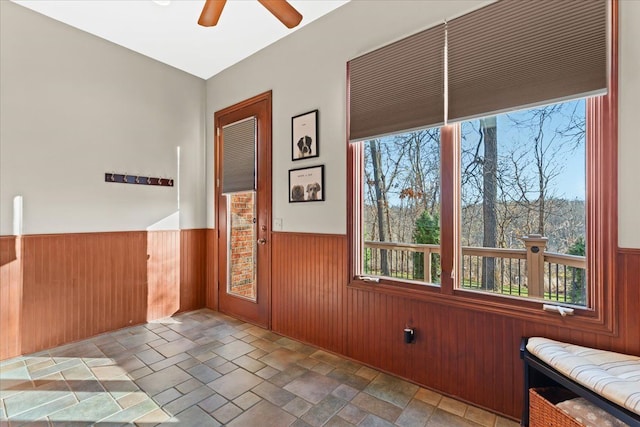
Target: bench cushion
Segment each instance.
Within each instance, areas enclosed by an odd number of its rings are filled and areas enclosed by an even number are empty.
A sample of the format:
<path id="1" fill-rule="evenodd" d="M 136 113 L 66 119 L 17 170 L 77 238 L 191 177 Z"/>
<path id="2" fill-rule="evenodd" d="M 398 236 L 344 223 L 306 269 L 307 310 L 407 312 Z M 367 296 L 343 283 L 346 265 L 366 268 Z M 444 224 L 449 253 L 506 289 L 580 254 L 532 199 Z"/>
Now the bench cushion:
<path id="1" fill-rule="evenodd" d="M 533 337 L 528 340 L 527 347 L 528 351 L 567 377 L 600 395 L 606 399 L 640 415 L 640 357 L 589 348 L 538 337 Z"/>

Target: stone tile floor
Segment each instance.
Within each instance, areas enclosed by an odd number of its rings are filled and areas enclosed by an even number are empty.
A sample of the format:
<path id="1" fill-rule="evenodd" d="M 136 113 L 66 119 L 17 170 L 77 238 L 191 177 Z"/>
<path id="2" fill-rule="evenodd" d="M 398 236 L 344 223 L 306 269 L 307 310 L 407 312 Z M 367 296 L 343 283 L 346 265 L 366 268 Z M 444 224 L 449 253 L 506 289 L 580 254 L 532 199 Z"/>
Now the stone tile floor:
<path id="1" fill-rule="evenodd" d="M 0 425 L 66 426 L 85 425 L 114 426 L 135 424 L 141 426 L 163 425 L 196 426 L 392 426 L 411 427 L 459 426 L 516 427 L 514 422 L 346 359 L 209 310 L 201 310 L 158 321 L 105 334 L 90 339 L 0 363 Z"/>

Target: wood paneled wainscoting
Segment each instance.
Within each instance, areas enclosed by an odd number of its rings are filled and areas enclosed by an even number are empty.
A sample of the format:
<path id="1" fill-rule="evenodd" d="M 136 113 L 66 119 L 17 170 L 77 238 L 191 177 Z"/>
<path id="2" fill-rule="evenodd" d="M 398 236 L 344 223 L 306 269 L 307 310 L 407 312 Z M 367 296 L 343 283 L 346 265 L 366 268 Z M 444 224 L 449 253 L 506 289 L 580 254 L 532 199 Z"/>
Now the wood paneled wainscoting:
<path id="1" fill-rule="evenodd" d="M 177 312 L 205 307 L 206 272 L 206 229 L 189 230 L 31 235 L 16 237 L 4 236 L 0 238 L 0 319 L 1 323 L 0 360 L 37 351 L 131 325 L 172 315 Z"/>
<path id="2" fill-rule="evenodd" d="M 20 354 L 20 321 L 22 309 L 21 301 L 22 299 L 22 269 L 21 246 L 21 239 L 14 236 L 0 236 L 0 360 L 9 357 Z"/>
<path id="3" fill-rule="evenodd" d="M 640 250 L 619 250 L 617 262 L 617 312 L 618 332 L 615 336 L 574 330 L 568 322 L 566 326 L 554 326 L 509 315 L 455 307 L 442 303 L 422 301 L 402 295 L 394 295 L 371 288 L 365 289 L 348 286 L 347 241 L 346 236 L 288 233 L 273 233 L 272 323 L 274 331 L 333 351 L 455 397 L 517 419 L 521 415 L 523 376 L 518 350 L 521 337 L 539 335 L 593 347 L 640 355 Z M 414 327 L 417 333 L 415 344 L 403 344 L 403 330 L 406 325 Z"/>
<path id="4" fill-rule="evenodd" d="M 343 235 L 327 235 L 295 233 L 272 233 L 272 329 L 277 332 L 341 354 L 346 354 L 347 320 L 346 312 L 348 255 L 347 250 L 347 238 Z"/>

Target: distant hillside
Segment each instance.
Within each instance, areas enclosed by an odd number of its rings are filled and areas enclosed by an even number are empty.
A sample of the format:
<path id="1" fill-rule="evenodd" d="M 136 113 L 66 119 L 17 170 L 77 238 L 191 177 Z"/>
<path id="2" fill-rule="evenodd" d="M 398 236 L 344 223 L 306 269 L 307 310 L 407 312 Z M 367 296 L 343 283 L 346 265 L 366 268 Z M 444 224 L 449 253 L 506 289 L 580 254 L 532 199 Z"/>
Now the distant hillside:
<path id="1" fill-rule="evenodd" d="M 547 252 L 567 253 L 568 248 L 580 237 L 585 237 L 585 202 L 581 200 L 569 200 L 556 198 L 545 201 L 545 229 L 544 236 L 549 238 Z M 538 206 L 534 203 L 522 205 L 511 201 L 511 203 L 497 203 L 498 247 L 507 248 L 524 248 L 520 237 L 537 232 Z M 413 242 L 413 235 L 416 219 L 422 214 L 422 209 L 415 206 L 391 206 L 388 211 L 390 228 L 390 235 L 386 241 L 405 242 Z M 463 246 L 482 246 L 482 204 L 475 204 L 462 207 L 461 241 Z M 377 229 L 377 219 L 375 206 L 367 204 L 364 208 L 363 222 L 365 233 L 365 240 L 378 240 Z M 440 206 L 435 206 L 432 214 L 438 212 Z"/>

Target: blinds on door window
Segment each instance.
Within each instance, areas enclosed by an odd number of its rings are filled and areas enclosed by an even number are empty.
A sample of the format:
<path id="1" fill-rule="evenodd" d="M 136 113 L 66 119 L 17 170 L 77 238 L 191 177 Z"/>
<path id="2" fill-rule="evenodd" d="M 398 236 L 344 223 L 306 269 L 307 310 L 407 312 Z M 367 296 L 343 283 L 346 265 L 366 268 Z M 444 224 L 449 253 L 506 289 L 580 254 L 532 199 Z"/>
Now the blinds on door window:
<path id="1" fill-rule="evenodd" d="M 251 117 L 223 127 L 222 130 L 223 157 L 221 162 L 223 175 L 222 184 L 222 193 L 225 194 L 246 191 L 251 191 L 256 189 L 256 161 L 255 157 L 256 147 L 256 126 L 257 122 L 255 117 Z"/>

